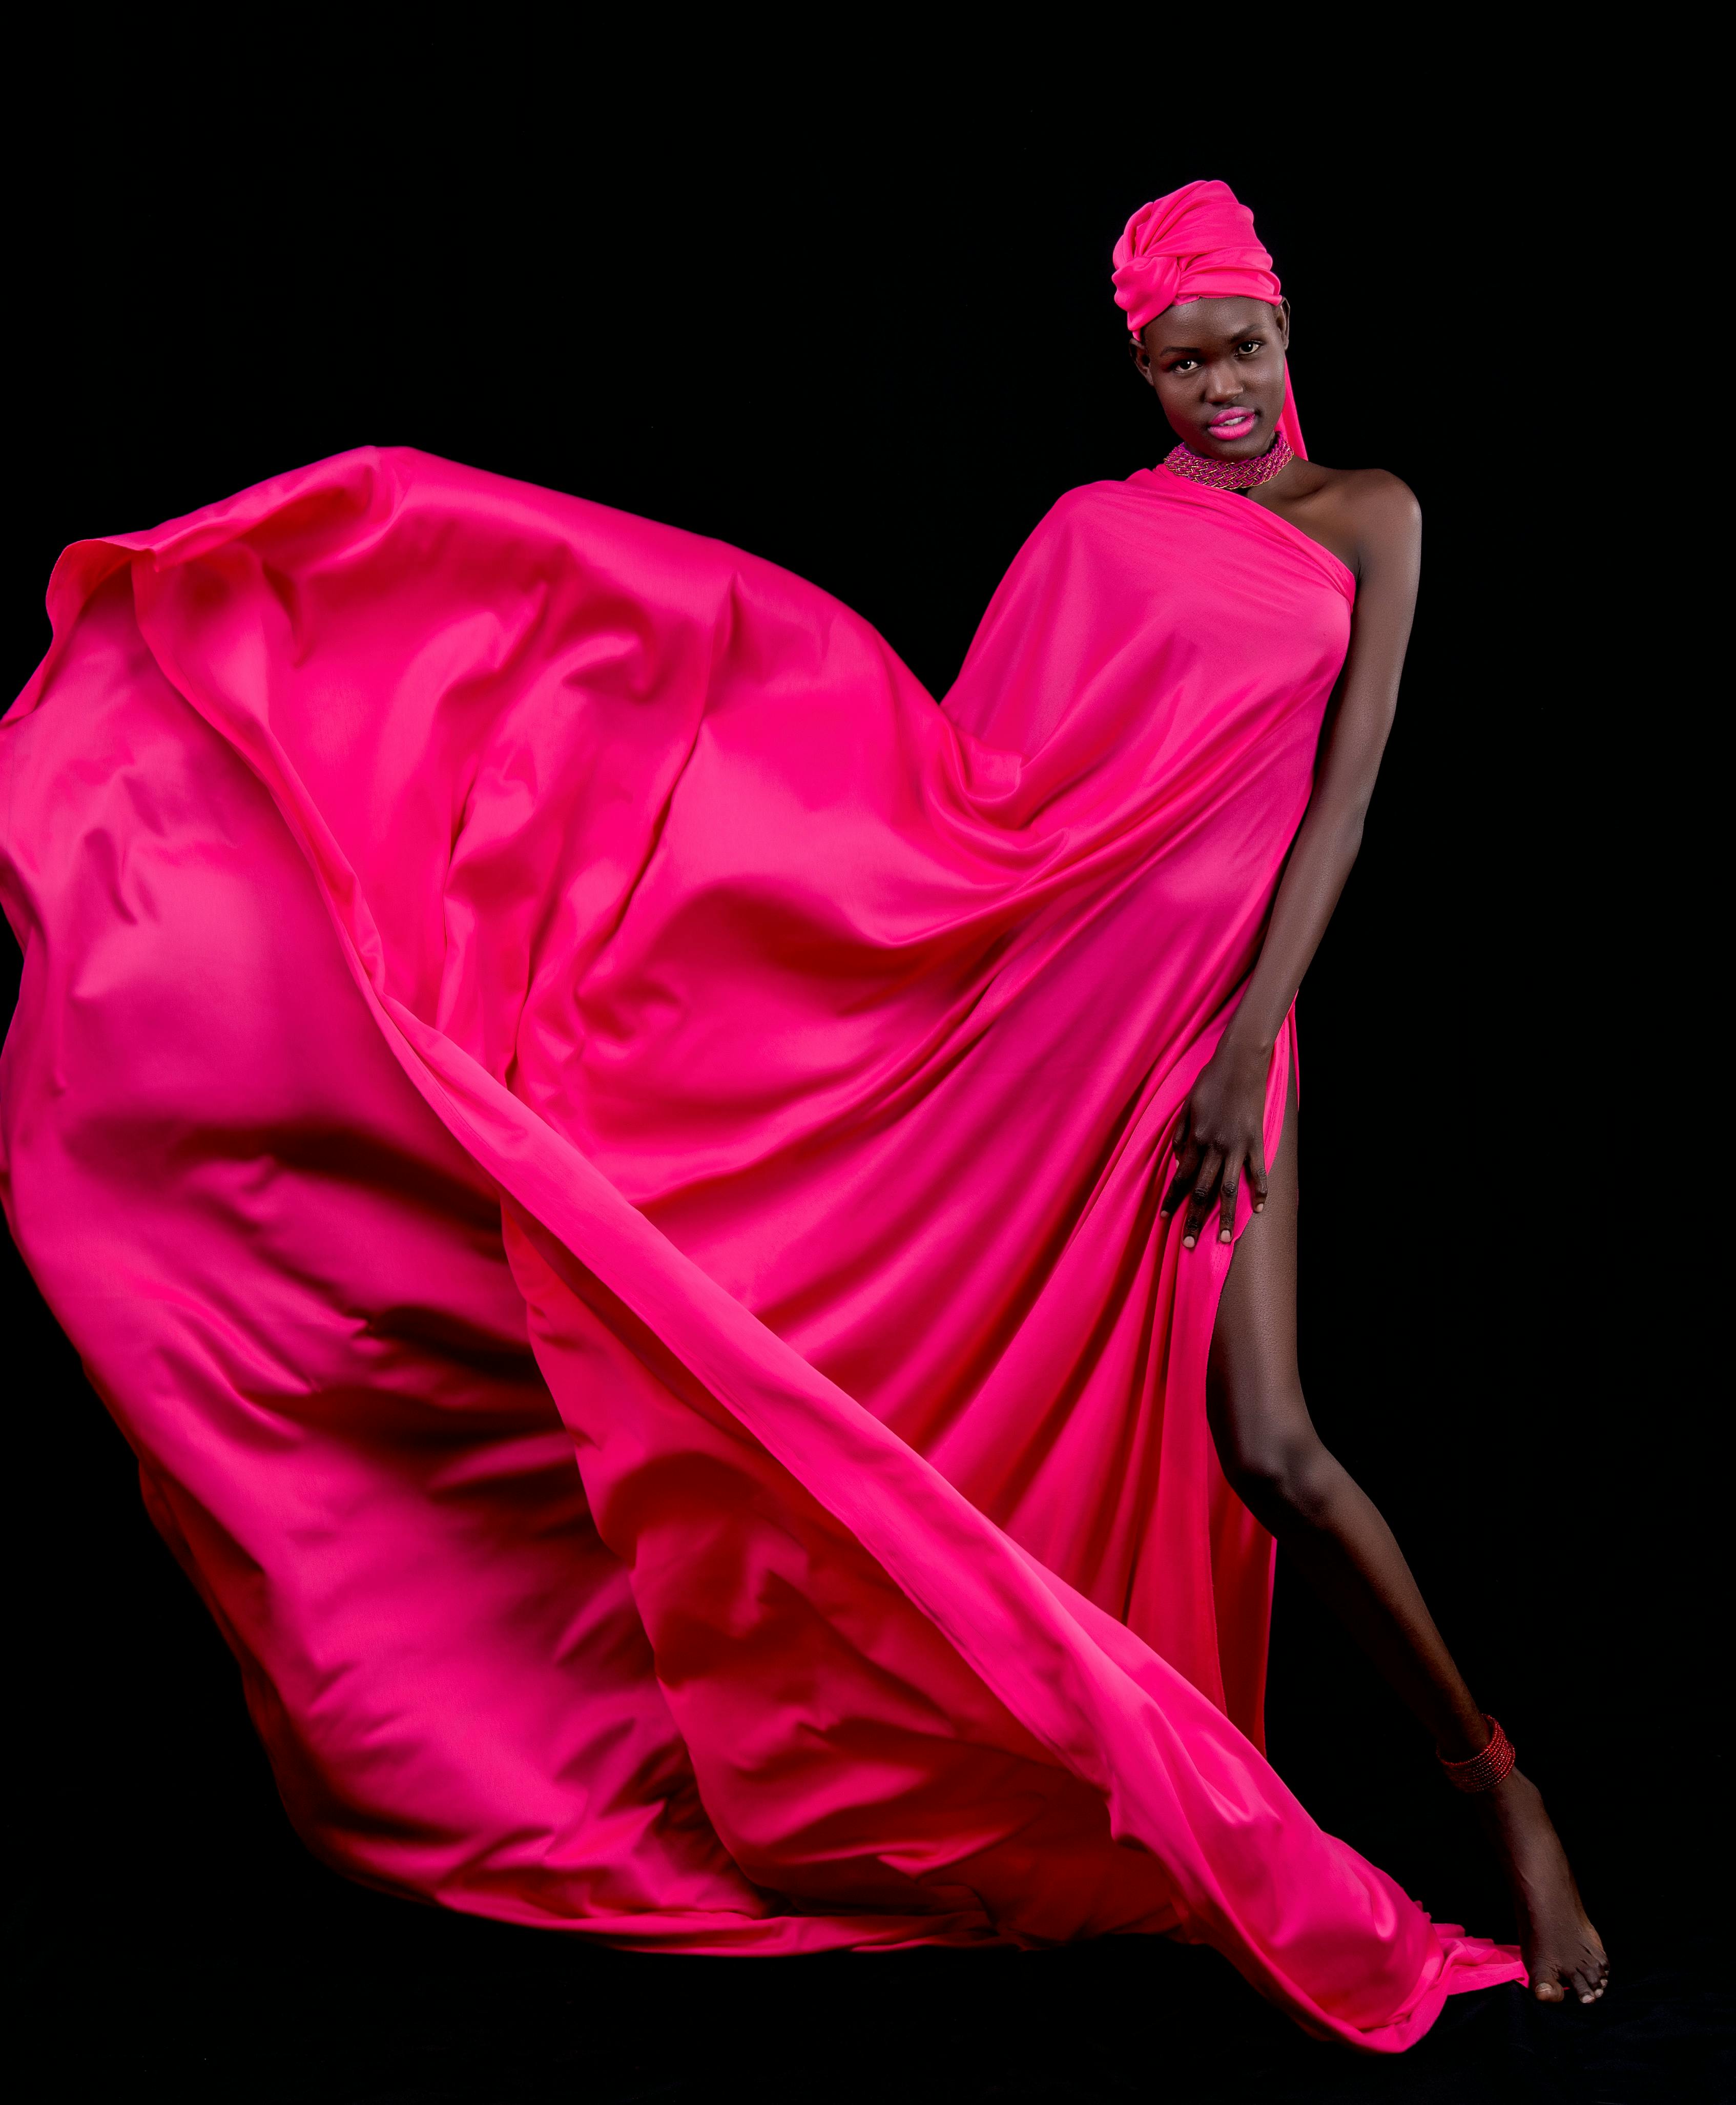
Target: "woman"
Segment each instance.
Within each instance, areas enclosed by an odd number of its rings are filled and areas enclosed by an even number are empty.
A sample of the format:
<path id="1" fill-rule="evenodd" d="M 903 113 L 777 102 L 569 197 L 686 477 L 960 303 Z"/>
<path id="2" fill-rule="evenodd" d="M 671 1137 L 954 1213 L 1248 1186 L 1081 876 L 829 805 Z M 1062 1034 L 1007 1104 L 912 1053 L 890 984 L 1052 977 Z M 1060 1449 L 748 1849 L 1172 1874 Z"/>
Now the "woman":
<path id="1" fill-rule="evenodd" d="M 1222 186 L 1193 185 L 1130 225 L 1118 283 L 1153 379 L 1198 460 L 1064 497 L 1008 572 L 941 711 L 867 626 L 813 588 L 721 545 L 409 453 L 344 455 L 150 532 L 74 546 L 50 585 L 55 642 L 0 736 L 4 898 L 26 961 L 0 1084 L 8 1220 L 31 1268 L 139 1455 L 146 1504 L 233 1646 L 288 1808 L 310 1844 L 351 1875 L 471 1911 L 662 1948 L 785 1951 L 916 1942 L 1037 1943 L 1131 1929 L 1209 1941 L 1310 2029 L 1379 2051 L 1408 2045 L 1453 1991 L 1519 1976 L 1519 1956 L 1441 1926 L 1305 1815 L 1260 1753 L 1273 1522 L 1333 1593 L 1487 1803 L 1521 1880 L 1537 1991 L 1601 1987 L 1559 1848 L 1455 1674 L 1377 1517 L 1311 1441 L 1281 1325 L 1293 1274 L 1293 994 L 1346 869 L 1395 686 L 1415 559 L 1403 492 L 1266 452 L 1284 397 L 1277 280 Z M 1350 664 L 1315 792 L 1321 729 L 1349 647 Z"/>
<path id="2" fill-rule="evenodd" d="M 1238 1241 L 1214 1325 L 1208 1388 L 1212 1428 L 1225 1472 L 1246 1504 L 1275 1535 L 1431 1735 L 1453 1780 L 1475 1792 L 1515 1894 L 1532 1989 L 1541 2001 L 1601 1996 L 1608 1966 L 1538 1792 L 1492 1732 L 1437 1631 L 1399 1546 L 1378 1511 L 1319 1441 L 1303 1400 L 1296 1347 L 1296 1102 L 1293 1070 L 1287 1086 L 1283 1138 L 1269 1184 L 1263 1150 L 1263 1109 L 1274 1045 L 1354 862 L 1394 713 L 1419 579 L 1420 512 L 1408 488 L 1384 471 L 1331 471 L 1304 458 L 1285 372 L 1290 314 L 1247 214 L 1221 184 L 1193 184 L 1136 214 L 1117 250 L 1117 299 L 1128 311 L 1135 361 L 1180 441 L 1167 464 L 1175 472 L 1261 506 L 1337 556 L 1357 579 L 1355 619 L 1307 811 L 1277 893 L 1260 956 L 1229 1025 L 1185 1105 L 1174 1143 L 1178 1162 L 1164 1209 L 1182 1212 L 1184 1247 L 1194 1247 L 1215 1209 L 1219 1240 L 1231 1242 L 1243 1171 L 1254 1187 L 1253 1220 Z M 1214 253 L 1185 262 L 1169 253 L 1184 225 L 1185 244 Z"/>

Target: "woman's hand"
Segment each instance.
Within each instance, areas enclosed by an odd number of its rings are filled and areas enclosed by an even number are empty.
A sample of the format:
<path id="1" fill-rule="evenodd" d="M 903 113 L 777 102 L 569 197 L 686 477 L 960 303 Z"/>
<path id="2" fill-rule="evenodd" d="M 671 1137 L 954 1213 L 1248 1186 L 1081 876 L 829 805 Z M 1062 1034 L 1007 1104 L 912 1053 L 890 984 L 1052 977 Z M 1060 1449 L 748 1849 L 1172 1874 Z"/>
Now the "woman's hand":
<path id="1" fill-rule="evenodd" d="M 1236 1045 L 1226 1036 L 1201 1074 L 1182 1109 L 1173 1142 L 1177 1170 L 1161 1210 L 1167 1218 L 1185 1202 L 1183 1247 L 1194 1248 L 1215 1202 L 1218 1211 L 1220 1243 L 1231 1242 L 1238 1195 L 1245 1166 L 1256 1213 L 1263 1210 L 1268 1189 L 1262 1135 L 1270 1049 Z"/>

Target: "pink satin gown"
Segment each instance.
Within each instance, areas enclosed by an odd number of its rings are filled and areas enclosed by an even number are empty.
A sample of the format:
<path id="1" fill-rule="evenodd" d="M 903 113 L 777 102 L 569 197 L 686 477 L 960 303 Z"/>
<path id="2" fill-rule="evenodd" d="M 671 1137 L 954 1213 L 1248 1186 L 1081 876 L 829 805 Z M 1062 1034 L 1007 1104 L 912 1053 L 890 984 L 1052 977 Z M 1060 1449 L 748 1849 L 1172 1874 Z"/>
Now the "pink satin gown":
<path id="1" fill-rule="evenodd" d="M 148 1506 L 232 1645 L 292 1819 L 325 1860 L 367 1881 L 480 1913 L 680 1951 L 1047 1942 L 1137 1930 L 1208 1942 L 1310 2029 L 1377 2049 L 1408 2045 L 1453 1991 L 1522 1976 L 1516 1954 L 1436 1925 L 1381 1872 L 1314 1825 L 1260 1752 L 1273 1548 L 1223 1480 L 1204 1419 L 1205 1357 L 1229 1252 L 1159 1220 L 1167 1134 L 1234 1005 L 1309 794 L 1321 717 L 1346 648 L 1354 586 L 1337 560 L 1265 509 L 1157 471 L 1064 497 L 1015 560 L 940 708 L 868 626 L 815 588 L 722 544 L 408 452 L 358 451 L 154 530 L 73 547 L 54 573 L 51 650 L 0 731 L 0 874 L 26 962 L 0 1079 L 7 1211 L 20 1250 L 138 1455 Z M 1267 1093 L 1267 1149 L 1280 1135 L 1287 1030 Z"/>

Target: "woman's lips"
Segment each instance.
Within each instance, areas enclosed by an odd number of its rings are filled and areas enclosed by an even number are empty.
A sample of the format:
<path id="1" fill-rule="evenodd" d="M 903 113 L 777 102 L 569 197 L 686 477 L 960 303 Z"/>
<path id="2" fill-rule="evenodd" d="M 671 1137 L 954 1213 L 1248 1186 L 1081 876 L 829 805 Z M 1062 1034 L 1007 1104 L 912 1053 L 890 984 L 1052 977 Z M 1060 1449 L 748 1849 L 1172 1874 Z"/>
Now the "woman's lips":
<path id="1" fill-rule="evenodd" d="M 1256 421 L 1257 413 L 1252 411 L 1237 411 L 1229 413 L 1212 420 L 1207 427 L 1211 436 L 1221 441 L 1233 441 L 1246 436 L 1252 429 Z"/>

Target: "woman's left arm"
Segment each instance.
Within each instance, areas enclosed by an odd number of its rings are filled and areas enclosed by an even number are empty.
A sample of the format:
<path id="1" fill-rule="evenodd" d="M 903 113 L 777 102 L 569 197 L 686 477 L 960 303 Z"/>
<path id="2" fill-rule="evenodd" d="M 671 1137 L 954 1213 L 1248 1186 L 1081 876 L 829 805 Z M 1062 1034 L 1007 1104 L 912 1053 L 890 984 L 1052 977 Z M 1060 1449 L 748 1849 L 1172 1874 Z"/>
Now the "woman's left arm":
<path id="1" fill-rule="evenodd" d="M 1421 513 L 1412 492 L 1394 476 L 1373 474 L 1348 480 L 1343 488 L 1341 532 L 1354 546 L 1359 583 L 1349 651 L 1325 724 L 1313 793 L 1277 892 L 1261 954 L 1221 1044 L 1190 1093 L 1176 1135 L 1176 1172 L 1162 1209 L 1168 1215 L 1186 1200 L 1183 1242 L 1193 1247 L 1215 1202 L 1219 1210 L 1219 1240 L 1229 1242 L 1244 1165 L 1260 1211 L 1267 1191 L 1263 1133 L 1266 1081 L 1276 1038 L 1331 918 L 1359 849 L 1367 811 L 1394 718 L 1417 588 L 1421 542 Z"/>

